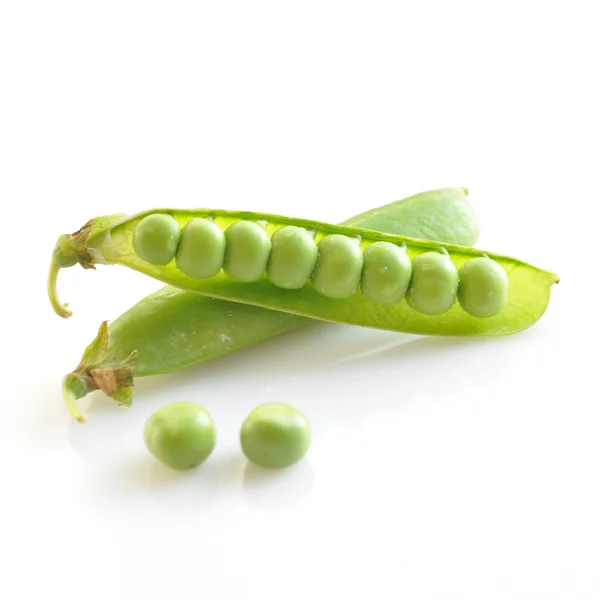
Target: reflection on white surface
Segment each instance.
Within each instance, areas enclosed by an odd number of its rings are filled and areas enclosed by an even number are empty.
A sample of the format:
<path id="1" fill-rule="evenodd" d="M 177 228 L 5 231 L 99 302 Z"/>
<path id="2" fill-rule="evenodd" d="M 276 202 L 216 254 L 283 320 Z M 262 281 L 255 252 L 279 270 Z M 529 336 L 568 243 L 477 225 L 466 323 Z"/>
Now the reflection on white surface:
<path id="1" fill-rule="evenodd" d="M 417 337 L 370 330 L 320 324 L 282 336 L 222 358 L 167 375 L 136 379 L 133 407 L 122 408 L 98 391 L 80 401 L 89 419 L 85 425 L 71 421 L 68 426 L 67 440 L 88 467 L 90 491 L 93 498 L 110 498 L 117 504 L 148 498 L 165 506 L 196 509 L 213 505 L 217 498 L 238 499 L 254 509 L 279 511 L 298 506 L 311 495 L 315 477 L 309 456 L 292 468 L 277 470 L 262 469 L 247 462 L 239 447 L 239 428 L 248 412 L 259 404 L 276 398 L 296 406 L 307 413 L 317 436 L 335 427 L 351 427 L 356 420 L 353 399 L 327 391 L 336 381 L 348 379 L 355 370 L 355 361 L 373 360 L 378 354 L 397 351 Z M 145 420 L 160 406 L 186 397 L 205 405 L 212 414 L 217 426 L 217 448 L 204 464 L 190 471 L 177 472 L 159 463 L 146 451 L 142 434 Z M 379 410 L 374 403 L 370 410 Z"/>
<path id="2" fill-rule="evenodd" d="M 144 498 L 173 509 L 181 509 L 187 507 L 195 511 L 210 506 L 217 496 L 219 491 L 220 465 L 209 461 L 195 469 L 183 472 L 170 469 L 154 459 L 148 452 L 134 458 L 128 457 L 120 463 L 113 463 L 93 473 L 94 480 L 92 486 L 95 497 L 110 498 L 121 502 L 138 501 Z"/>
<path id="3" fill-rule="evenodd" d="M 289 509 L 302 503 L 311 493 L 314 483 L 314 471 L 306 458 L 299 463 L 284 469 L 265 469 L 246 462 L 244 470 L 242 486 L 245 497 L 253 506 L 268 511 Z"/>
<path id="4" fill-rule="evenodd" d="M 223 502 L 254 510 L 273 512 L 300 507 L 312 494 L 317 471 L 338 462 L 343 473 L 346 456 L 361 461 L 361 444 L 369 443 L 365 451 L 374 451 L 381 443 L 376 431 L 394 422 L 400 432 L 402 415 L 429 411 L 449 394 L 456 394 L 466 381 L 477 384 L 478 372 L 465 372 L 464 365 L 486 346 L 498 349 L 511 341 L 455 338 L 428 338 L 331 325 L 323 325 L 293 332 L 230 355 L 171 374 L 136 380 L 132 408 L 122 408 L 98 392 L 84 400 L 89 421 L 84 425 L 71 421 L 68 428 L 68 441 L 87 466 L 88 493 L 94 501 L 108 500 L 117 505 L 148 504 L 193 515 L 219 510 Z M 204 464 L 190 471 L 177 473 L 152 458 L 142 441 L 145 421 L 159 406 L 183 399 L 193 400 L 205 406 L 213 416 L 217 429 L 217 448 Z M 289 469 L 276 470 L 263 469 L 248 463 L 239 448 L 239 429 L 246 415 L 259 404 L 275 400 L 286 402 L 302 410 L 313 424 L 313 444 L 304 460 Z M 487 373 L 478 386 L 493 382 L 494 376 Z"/>

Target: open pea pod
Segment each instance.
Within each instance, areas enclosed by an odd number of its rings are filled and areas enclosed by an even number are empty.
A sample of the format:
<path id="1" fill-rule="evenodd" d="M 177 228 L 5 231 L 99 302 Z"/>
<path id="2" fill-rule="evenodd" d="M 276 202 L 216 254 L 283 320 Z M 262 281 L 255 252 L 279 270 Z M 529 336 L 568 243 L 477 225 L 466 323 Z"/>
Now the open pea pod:
<path id="1" fill-rule="evenodd" d="M 469 248 L 309 220 L 255 212 L 212 209 L 183 210 L 157 209 L 124 218 L 117 216 L 92 220 L 77 233 L 59 238 L 53 257 L 49 280 L 50 300 L 59 314 L 69 316 L 56 297 L 56 278 L 59 268 L 80 262 L 85 268 L 98 264 L 121 264 L 181 289 L 212 297 L 268 308 L 321 320 L 409 333 L 441 335 L 505 335 L 520 331 L 532 325 L 543 315 L 549 301 L 551 285 L 559 280 L 556 275 L 511 257 Z M 380 272 L 397 269 L 404 280 L 408 303 L 399 297 L 392 304 L 379 299 L 376 291 L 368 296 L 359 287 L 366 255 L 375 243 L 388 249 L 401 249 L 412 263 L 412 273 L 392 262 L 372 260 L 371 277 L 383 279 L 382 287 L 391 287 Z M 497 291 L 498 285 L 485 279 L 484 269 L 480 269 L 464 284 L 469 290 L 467 302 L 454 302 L 462 294 L 457 270 L 468 262 L 484 257 L 504 278 L 504 290 Z M 266 277 L 265 271 L 275 259 L 275 245 L 271 242 L 283 227 L 301 235 L 304 239 L 288 249 L 288 267 L 281 260 L 276 276 Z M 504 297 L 493 314 L 468 309 L 469 305 L 486 302 L 486 297 L 499 294 Z M 192 224 L 202 226 L 185 238 L 186 228 Z M 291 289 L 285 289 L 288 274 L 291 278 Z"/>

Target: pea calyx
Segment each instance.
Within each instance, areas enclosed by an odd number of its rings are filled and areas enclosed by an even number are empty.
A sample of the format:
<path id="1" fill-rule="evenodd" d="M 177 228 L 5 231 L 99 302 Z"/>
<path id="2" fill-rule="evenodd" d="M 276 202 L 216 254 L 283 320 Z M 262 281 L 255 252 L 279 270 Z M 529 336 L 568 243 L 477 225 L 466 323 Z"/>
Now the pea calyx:
<path id="1" fill-rule="evenodd" d="M 101 324 L 97 336 L 87 348 L 77 368 L 63 378 L 62 390 L 64 402 L 68 411 L 74 419 L 82 423 L 86 422 L 86 418 L 75 402 L 92 391 L 100 390 L 113 399 L 120 405 L 130 406 L 132 399 L 133 375 L 131 367 L 137 358 L 137 351 L 132 352 L 125 360 L 114 366 L 101 366 L 106 358 L 109 346 L 108 324 L 106 320 Z"/>
<path id="2" fill-rule="evenodd" d="M 68 308 L 68 304 L 61 302 L 58 295 L 57 286 L 58 275 L 61 269 L 70 267 L 78 264 L 87 269 L 94 269 L 96 264 L 107 262 L 103 258 L 101 253 L 95 251 L 92 245 L 97 238 L 106 235 L 114 225 L 127 216 L 123 214 L 114 214 L 90 220 L 77 231 L 71 234 L 64 234 L 59 236 L 52 254 L 47 281 L 47 291 L 49 299 L 53 308 L 58 315 L 64 318 L 72 317 L 72 313 Z"/>

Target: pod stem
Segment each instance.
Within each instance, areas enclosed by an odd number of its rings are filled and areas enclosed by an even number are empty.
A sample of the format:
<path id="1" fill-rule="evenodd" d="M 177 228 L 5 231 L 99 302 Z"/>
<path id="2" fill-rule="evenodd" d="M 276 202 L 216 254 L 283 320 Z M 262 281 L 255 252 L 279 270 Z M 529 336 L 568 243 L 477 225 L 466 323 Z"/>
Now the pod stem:
<path id="1" fill-rule="evenodd" d="M 83 380 L 76 373 L 70 373 L 64 377 L 62 385 L 63 398 L 66 407 L 70 415 L 77 421 L 84 424 L 87 420 L 86 418 L 77 405 L 76 401 L 87 394 L 88 390 Z"/>
<path id="2" fill-rule="evenodd" d="M 60 302 L 57 291 L 57 284 L 58 274 L 61 269 L 70 267 L 78 264 L 87 269 L 94 269 L 96 263 L 106 263 L 101 253 L 89 245 L 102 240 L 113 225 L 123 219 L 124 215 L 118 214 L 95 218 L 89 221 L 80 229 L 74 233 L 61 235 L 58 239 L 52 255 L 47 282 L 47 292 L 52 306 L 56 314 L 66 319 L 73 314 L 67 308 L 67 304 Z"/>
<path id="3" fill-rule="evenodd" d="M 54 310 L 58 315 L 64 318 L 68 318 L 72 315 L 71 311 L 67 309 L 67 304 L 62 303 L 59 299 L 57 289 L 57 284 L 58 274 L 62 268 L 67 268 L 79 263 L 86 266 L 89 261 L 89 255 L 87 251 L 86 244 L 90 229 L 89 224 L 74 234 L 69 234 L 61 235 L 58 239 L 52 255 L 48 276 L 47 285 L 47 291 L 49 299 Z"/>
<path id="4" fill-rule="evenodd" d="M 69 318 L 73 313 L 67 308 L 68 304 L 61 302 L 58 297 L 57 284 L 58 274 L 62 267 L 53 254 L 49 270 L 47 284 L 47 291 L 50 302 L 56 314 L 64 318 Z"/>

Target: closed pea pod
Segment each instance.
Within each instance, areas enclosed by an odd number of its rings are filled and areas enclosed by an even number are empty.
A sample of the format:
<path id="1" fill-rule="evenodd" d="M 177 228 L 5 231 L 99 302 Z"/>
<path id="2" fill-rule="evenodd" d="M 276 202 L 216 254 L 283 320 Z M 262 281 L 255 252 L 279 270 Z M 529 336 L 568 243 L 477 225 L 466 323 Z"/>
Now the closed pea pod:
<path id="1" fill-rule="evenodd" d="M 277 286 L 284 289 L 298 289 L 306 285 L 316 265 L 318 253 L 317 246 L 312 236 L 306 229 L 293 226 L 284 226 L 276 231 L 271 239 L 272 248 L 267 270 L 267 274 L 270 280 Z"/>
<path id="2" fill-rule="evenodd" d="M 412 272 L 412 264 L 404 249 L 387 242 L 375 242 L 365 249 L 363 256 L 364 263 L 361 284 L 361 291 L 366 297 L 375 302 L 383 304 L 392 304 L 401 301 L 405 294 L 409 284 Z"/>
<path id="3" fill-rule="evenodd" d="M 264 229 L 256 223 L 247 221 L 238 221 L 229 226 L 225 232 L 226 245 L 224 269 L 228 277 L 234 281 L 245 282 L 252 282 L 261 278 L 266 269 L 271 247 L 271 242 L 268 235 Z"/>
<path id="4" fill-rule="evenodd" d="M 413 262 L 413 273 L 407 295 L 408 304 L 417 312 L 427 315 L 439 315 L 449 310 L 455 302 L 458 284 L 458 275 L 457 270 L 447 254 L 436 252 L 427 252 L 416 257 Z"/>
<path id="5" fill-rule="evenodd" d="M 471 315 L 481 318 L 488 318 L 500 312 L 507 301 L 509 284 L 507 275 L 503 268 L 496 262 L 486 257 L 478 257 L 468 261 L 462 265 L 459 271 L 458 300 L 463 309 Z"/>
<path id="6" fill-rule="evenodd" d="M 144 218 L 137 227 L 133 239 L 133 246 L 137 254 L 144 260 L 155 265 L 166 265 L 175 257 L 177 250 L 181 234 L 179 225 L 175 219 L 171 216 L 163 214 L 153 214 Z"/>
<path id="7" fill-rule="evenodd" d="M 208 219 L 197 218 L 189 221 L 182 230 L 181 238 L 176 258 L 176 265 L 178 269 L 188 276 L 197 279 L 208 279 L 218 274 L 223 265 L 225 249 L 225 236 L 222 230 Z"/>
<path id="8" fill-rule="evenodd" d="M 363 262 L 363 256 L 357 241 L 344 235 L 333 234 L 323 238 L 318 245 L 319 255 L 313 279 L 313 283 L 318 292 L 327 298 L 342 299 L 351 296 L 356 290 L 360 281 Z"/>

